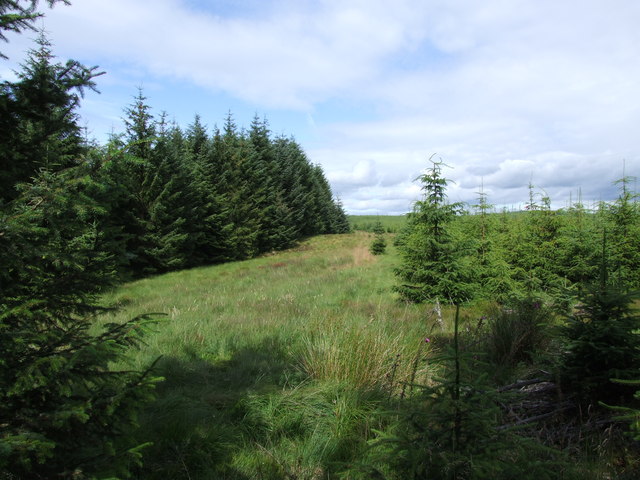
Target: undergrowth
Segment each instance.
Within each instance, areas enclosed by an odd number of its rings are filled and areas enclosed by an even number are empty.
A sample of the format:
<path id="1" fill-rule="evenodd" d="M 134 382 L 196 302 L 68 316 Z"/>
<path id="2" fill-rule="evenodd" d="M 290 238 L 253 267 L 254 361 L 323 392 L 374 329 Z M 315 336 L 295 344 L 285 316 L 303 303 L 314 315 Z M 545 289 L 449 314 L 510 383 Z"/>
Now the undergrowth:
<path id="1" fill-rule="evenodd" d="M 128 284 L 104 297 L 105 305 L 118 305 L 120 309 L 105 316 L 103 321 L 120 321 L 140 312 L 167 312 L 168 316 L 147 339 L 147 346 L 130 357 L 125 367 L 146 365 L 160 355 L 156 373 L 166 379 L 157 389 L 157 399 L 142 415 L 137 435 L 140 442 L 152 440 L 137 478 L 154 479 L 329 479 L 346 478 L 401 478 L 408 451 L 438 453 L 438 438 L 446 438 L 447 424 L 441 415 L 452 406 L 446 357 L 454 341 L 454 310 L 444 305 L 416 305 L 400 301 L 392 291 L 395 247 L 390 246 L 387 255 L 373 256 L 368 249 L 370 235 L 358 232 L 352 235 L 315 237 L 288 251 L 247 261 L 172 273 Z M 545 470 L 545 462 L 560 462 L 566 474 L 564 478 L 596 478 L 579 472 L 598 472 L 600 478 L 622 470 L 619 453 L 587 447 L 585 436 L 565 452 L 578 465 L 572 470 L 566 466 L 562 442 L 544 444 L 544 438 L 535 436 L 546 428 L 491 434 L 500 424 L 502 414 L 488 391 L 497 389 L 496 381 L 511 382 L 537 371 L 541 356 L 554 340 L 549 335 L 546 307 L 530 302 L 504 311 L 485 303 L 463 308 L 459 314 L 460 342 L 469 368 L 461 379 L 459 400 L 469 407 L 458 411 L 470 419 L 466 452 L 475 459 L 475 448 L 495 451 L 503 465 L 502 479 L 514 472 L 509 462 L 535 461 L 536 468 L 518 470 L 523 478 Z M 377 453 L 405 452 L 391 463 Z M 407 442 L 401 451 L 390 439 L 402 438 Z"/>

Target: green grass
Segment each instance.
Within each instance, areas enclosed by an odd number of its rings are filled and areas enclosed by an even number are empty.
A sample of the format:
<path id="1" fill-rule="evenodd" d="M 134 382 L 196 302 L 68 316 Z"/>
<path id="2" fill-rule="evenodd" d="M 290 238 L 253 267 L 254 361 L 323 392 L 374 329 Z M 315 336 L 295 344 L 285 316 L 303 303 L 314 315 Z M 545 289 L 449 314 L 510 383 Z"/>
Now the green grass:
<path id="1" fill-rule="evenodd" d="M 140 440 L 155 442 L 147 451 L 141 478 L 227 478 L 231 479 L 328 478 L 365 450 L 374 429 L 382 429 L 389 418 L 385 413 L 412 377 L 413 364 L 417 365 L 416 381 L 428 382 L 430 346 L 423 342 L 433 327 L 428 307 L 402 304 L 393 293 L 395 252 L 391 246 L 388 254 L 374 257 L 368 251 L 372 236 L 361 231 L 352 235 L 314 237 L 292 250 L 247 261 L 178 272 L 130 283 L 104 296 L 104 303 L 121 307 L 103 320 L 121 321 L 144 312 L 163 312 L 167 314 L 146 339 L 146 347 L 130 356 L 135 368 L 143 368 L 161 355 L 156 368 L 166 380 L 158 386 L 158 400 L 147 408 L 140 420 Z"/>
<path id="2" fill-rule="evenodd" d="M 116 367 L 144 369 L 159 357 L 156 373 L 166 379 L 157 386 L 157 400 L 145 409 L 139 420 L 138 441 L 154 443 L 145 450 L 144 465 L 136 477 L 147 479 L 212 479 L 255 480 L 353 478 L 344 473 L 368 455 L 371 440 L 394 424 L 413 392 L 413 384 L 428 384 L 435 374 L 434 355 L 451 341 L 452 309 L 442 307 L 442 323 L 437 322 L 432 306 L 402 303 L 391 290 L 396 281 L 393 270 L 399 258 L 391 240 L 385 255 L 373 256 L 368 250 L 374 234 L 359 231 L 353 234 L 314 237 L 291 250 L 251 260 L 172 273 L 126 284 L 104 296 L 103 303 L 120 307 L 100 320 L 120 322 L 145 312 L 165 312 L 143 349 L 131 353 L 128 363 Z M 491 311 L 486 304 L 464 308 L 460 324 L 474 350 L 509 336 L 486 327 L 479 329 L 479 319 Z M 601 460 L 589 470 L 612 471 Z"/>
<path id="3" fill-rule="evenodd" d="M 358 231 L 363 231 L 372 232 L 377 222 L 381 223 L 386 232 L 391 233 L 397 233 L 407 224 L 407 215 L 398 215 L 394 216 L 388 215 L 349 215 L 348 219 L 352 229 Z"/>

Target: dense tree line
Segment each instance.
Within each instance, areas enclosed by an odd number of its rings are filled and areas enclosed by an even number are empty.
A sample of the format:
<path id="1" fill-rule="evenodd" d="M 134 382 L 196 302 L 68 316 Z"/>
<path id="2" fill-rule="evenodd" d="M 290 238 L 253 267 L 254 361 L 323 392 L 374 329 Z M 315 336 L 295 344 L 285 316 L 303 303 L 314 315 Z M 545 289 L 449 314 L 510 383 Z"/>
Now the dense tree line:
<path id="1" fill-rule="evenodd" d="M 141 91 L 126 112 L 126 132 L 115 137 L 95 155 L 99 164 L 94 177 L 101 185 L 109 186 L 107 227 L 119 241 L 120 257 L 128 264 L 122 267 L 136 276 L 205 264 L 249 258 L 261 253 L 290 247 L 302 237 L 318 234 L 347 232 L 349 228 L 343 209 L 334 199 L 322 169 L 310 163 L 300 146 L 290 138 L 272 138 L 266 120 L 254 118 L 248 130 L 239 130 L 229 113 L 222 129 L 215 129 L 210 136 L 197 115 L 184 132 L 178 125 L 166 123 L 166 114 L 155 120 Z"/>
<path id="2" fill-rule="evenodd" d="M 0 477 L 9 479 L 126 477 L 139 460 L 142 446 L 131 439 L 137 411 L 153 394 L 155 380 L 150 368 L 144 371 L 113 371 L 111 365 L 137 344 L 153 317 L 143 316 L 122 324 L 94 325 L 99 292 L 125 278 L 245 258 L 288 247 L 304 236 L 348 231 L 348 223 L 342 207 L 334 199 L 322 169 L 308 160 L 301 147 L 291 138 L 272 138 L 266 121 L 255 118 L 248 130 L 238 130 L 229 113 L 222 130 L 207 131 L 197 116 L 186 130 L 166 121 L 166 114 L 155 119 L 141 91 L 125 112 L 125 130 L 102 146 L 86 140 L 76 112 L 86 89 L 95 89 L 99 70 L 73 61 L 58 63 L 46 38 L 42 34 L 13 81 L 0 81 L 0 341 Z M 5 39 L 3 32 L 33 28 L 38 2 L 0 0 L 0 41 Z"/>

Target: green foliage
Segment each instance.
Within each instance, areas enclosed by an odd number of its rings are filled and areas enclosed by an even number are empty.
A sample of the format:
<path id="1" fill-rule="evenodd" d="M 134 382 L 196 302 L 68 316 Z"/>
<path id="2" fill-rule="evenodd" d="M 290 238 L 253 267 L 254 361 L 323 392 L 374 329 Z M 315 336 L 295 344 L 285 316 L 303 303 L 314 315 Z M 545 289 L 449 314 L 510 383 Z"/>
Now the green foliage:
<path id="1" fill-rule="evenodd" d="M 455 305 L 470 299 L 472 290 L 471 279 L 472 273 L 465 262 L 464 254 L 467 246 L 458 238 L 453 235 L 451 228 L 452 222 L 463 212 L 461 203 L 449 204 L 446 199 L 447 180 L 441 175 L 443 163 L 432 161 L 432 167 L 419 178 L 423 184 L 424 200 L 416 202 L 415 211 L 410 217 L 407 233 L 403 234 L 399 247 L 402 258 L 402 263 L 395 272 L 404 283 L 395 288 L 406 299 L 417 302 L 439 299 Z"/>
<path id="2" fill-rule="evenodd" d="M 99 75 L 97 67 L 89 68 L 70 60 L 66 64 L 56 63 L 47 39 L 42 34 L 38 40 L 38 49 L 30 51 L 16 82 L 1 82 L 0 87 L 0 202 L 9 201 L 18 195 L 17 184 L 27 182 L 41 170 L 56 171 L 75 165 L 81 155 L 86 152 L 86 146 L 82 137 L 76 111 L 85 88 L 95 89 L 95 77 Z"/>
<path id="3" fill-rule="evenodd" d="M 385 253 L 387 244 L 384 235 L 384 230 L 380 222 L 377 222 L 375 229 L 375 235 L 373 240 L 370 246 L 370 252 L 374 255 L 380 255 Z"/>
<path id="4" fill-rule="evenodd" d="M 383 236 L 376 236 L 372 242 L 370 246 L 370 250 L 373 255 L 380 255 L 385 253 L 386 249 L 386 242 Z"/>
<path id="5" fill-rule="evenodd" d="M 603 282 L 586 287 L 580 296 L 580 302 L 561 330 L 561 335 L 565 342 L 561 370 L 566 387 L 576 392 L 583 402 L 603 401 L 608 402 L 619 402 L 621 398 L 628 398 L 632 395 L 629 387 L 619 383 L 613 383 L 612 379 L 630 380 L 635 378 L 640 367 L 640 336 L 638 332 L 640 325 L 640 316 L 635 312 L 634 301 L 638 296 L 610 282 Z"/>
<path id="6" fill-rule="evenodd" d="M 333 199 L 329 185 L 320 167 L 312 165 L 295 142 L 281 138 L 272 140 L 266 122 L 255 118 L 248 133 L 237 131 L 230 114 L 222 132 L 216 131 L 211 138 L 197 116 L 184 134 L 177 126 L 166 125 L 165 116 L 155 120 L 143 94 L 139 93 L 127 111 L 126 134 L 114 137 L 104 151 L 99 176 L 111 192 L 110 198 L 105 198 L 105 209 L 110 212 L 108 225 L 119 236 L 124 250 L 122 272 L 136 277 L 189 267 L 251 257 L 266 252 L 291 247 L 304 236 L 322 233 L 347 233 L 349 228 L 342 206 Z"/>
<path id="7" fill-rule="evenodd" d="M 431 345 L 424 343 L 425 329 L 422 306 L 400 304 L 391 290 L 393 261 L 392 253 L 373 262 L 367 250 L 370 239 L 366 234 L 317 236 L 303 241 L 297 248 L 249 260 L 175 272 L 131 282 L 107 293 L 105 303 L 124 305 L 120 311 L 107 314 L 107 321 L 122 321 L 140 311 L 170 311 L 171 320 L 160 324 L 143 349 L 132 353 L 132 364 L 144 365 L 162 353 L 156 371 L 166 379 L 157 388 L 157 401 L 148 405 L 140 417 L 139 442 L 151 440 L 155 443 L 144 451 L 144 464 L 137 476 L 144 479 L 280 478 L 287 474 L 305 478 L 336 476 L 346 463 L 359 460 L 373 429 L 387 428 L 388 397 L 397 398 L 404 382 L 410 382 L 413 363 L 419 361 L 415 381 L 424 382 L 430 370 Z"/>
<path id="8" fill-rule="evenodd" d="M 430 360 L 442 368 L 442 375 L 433 379 L 432 384 L 422 386 L 420 395 L 408 401 L 404 408 L 407 412 L 391 432 L 384 434 L 374 442 L 367 460 L 353 469 L 349 478 L 462 480 L 467 479 L 558 478 L 559 473 L 568 466 L 540 445 L 501 425 L 502 412 L 499 405 L 505 399 L 490 384 L 486 374 L 476 374 L 477 362 L 470 353 L 461 351 L 458 331 L 459 311 L 457 306 L 454 327 L 453 345 L 442 356 Z"/>
<path id="9" fill-rule="evenodd" d="M 384 227 L 383 227 L 382 223 L 378 220 L 375 224 L 373 228 L 373 233 L 377 235 L 381 235 L 385 233 Z"/>
<path id="10" fill-rule="evenodd" d="M 626 285 L 629 289 L 640 289 L 640 208 L 637 202 L 638 195 L 632 192 L 628 186 L 635 178 L 626 176 L 616 182 L 620 187 L 620 192 L 616 201 L 606 207 L 606 217 L 609 226 L 607 230 L 609 246 L 607 262 L 611 277 L 615 279 L 618 283 Z"/>
<path id="11" fill-rule="evenodd" d="M 626 406 L 613 406 L 605 405 L 617 413 L 616 418 L 618 420 L 629 422 L 631 429 L 631 434 L 634 440 L 640 441 L 640 409 Z M 632 387 L 636 387 L 640 386 L 640 380 L 628 380 L 612 379 L 612 383 Z M 640 390 L 635 392 L 634 397 L 636 400 L 640 400 Z"/>
<path id="12" fill-rule="evenodd" d="M 487 354 L 487 360 L 497 368 L 513 367 L 522 362 L 530 363 L 535 352 L 542 347 L 547 339 L 553 313 L 540 299 L 529 298 L 513 302 L 506 307 L 499 307 L 486 318 L 486 328 L 483 340 L 484 348 Z"/>
<path id="13" fill-rule="evenodd" d="M 147 316 L 95 327 L 95 297 L 116 279 L 118 241 L 111 237 L 113 230 L 106 228 L 105 185 L 98 181 L 99 163 L 82 138 L 75 111 L 84 88 L 94 88 L 95 68 L 87 68 L 72 60 L 63 65 L 54 63 L 47 40 L 41 35 L 38 50 L 32 51 L 16 82 L 3 82 L 0 93 L 0 260 L 0 346 L 0 471 L 9 473 L 9 478 L 86 478 L 125 477 L 140 460 L 141 443 L 132 438 L 138 410 L 151 397 L 155 381 L 149 371 L 113 370 L 112 363 L 122 359 L 130 348 L 138 345 L 151 319 Z M 19 2 L 0 3 L 2 28 L 7 28 L 7 8 L 19 11 L 12 26 L 19 30 L 36 17 L 34 0 L 29 7 L 21 7 Z"/>
<path id="14" fill-rule="evenodd" d="M 95 186 L 81 170 L 73 169 L 60 174 L 43 173 L 33 184 L 23 186 L 21 195 L 2 211 L 0 218 L 0 258 L 3 268 L 0 279 L 0 348 L 3 352 L 0 367 L 0 437 L 4 447 L 0 452 L 0 469 L 9 471 L 21 478 L 47 478 L 76 475 L 79 479 L 96 475 L 126 475 L 132 463 L 139 462 L 139 449 L 130 436 L 140 406 L 150 398 L 155 381 L 148 372 L 110 370 L 110 363 L 122 358 L 127 349 L 140 344 L 142 334 L 150 319 L 144 316 L 121 324 L 108 324 L 98 332 L 93 328 L 95 308 L 91 305 L 95 294 L 112 282 L 114 263 L 96 226 L 103 213 L 89 195 Z"/>
<path id="15" fill-rule="evenodd" d="M 557 246 L 560 271 L 572 284 L 579 285 L 592 281 L 598 277 L 599 240 L 602 228 L 602 216 L 586 208 L 580 201 L 571 206 L 561 219 L 561 225 L 559 229 L 559 237 Z"/>
<path id="16" fill-rule="evenodd" d="M 359 230 L 374 233 L 374 229 L 378 223 L 382 224 L 384 231 L 388 233 L 398 233 L 406 226 L 407 220 L 407 215 L 349 215 L 348 218 L 352 230 Z"/>
<path id="17" fill-rule="evenodd" d="M 0 0 L 0 41 L 7 41 L 4 31 L 10 31 L 20 33 L 25 30 L 35 30 L 34 22 L 43 15 L 35 10 L 40 2 L 37 0 Z M 69 4 L 69 0 L 47 0 L 47 4 L 51 7 L 59 2 Z M 0 58 L 8 58 L 0 52 Z"/>

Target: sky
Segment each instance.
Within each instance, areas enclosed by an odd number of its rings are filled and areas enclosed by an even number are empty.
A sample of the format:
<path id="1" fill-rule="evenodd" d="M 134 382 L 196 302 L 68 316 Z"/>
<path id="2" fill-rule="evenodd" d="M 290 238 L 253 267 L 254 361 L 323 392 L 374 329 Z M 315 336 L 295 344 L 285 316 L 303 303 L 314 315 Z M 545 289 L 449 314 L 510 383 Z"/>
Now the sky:
<path id="1" fill-rule="evenodd" d="M 430 158 L 444 161 L 449 200 L 476 204 L 480 190 L 496 208 L 522 209 L 528 201 L 530 184 L 538 197 L 549 196 L 555 209 L 580 199 L 587 205 L 617 197 L 616 179 L 640 173 L 640 1 L 631 0 L 72 0 L 72 6 L 59 5 L 50 10 L 41 2 L 45 18 L 36 24 L 45 30 L 60 61 L 71 58 L 107 72 L 97 79 L 100 94 L 87 92 L 80 114 L 91 136 L 103 142 L 111 132 L 122 132 L 124 111 L 141 87 L 156 115 L 164 111 L 182 127 L 188 127 L 197 113 L 210 130 L 222 125 L 229 110 L 238 125 L 248 127 L 254 115 L 267 119 L 274 135 L 294 136 L 314 164 L 320 164 L 348 214 L 405 214 L 422 195 L 417 177 L 430 166 Z M 10 60 L 0 62 L 0 79 L 11 79 L 37 34 L 10 35 L 0 49 Z"/>

